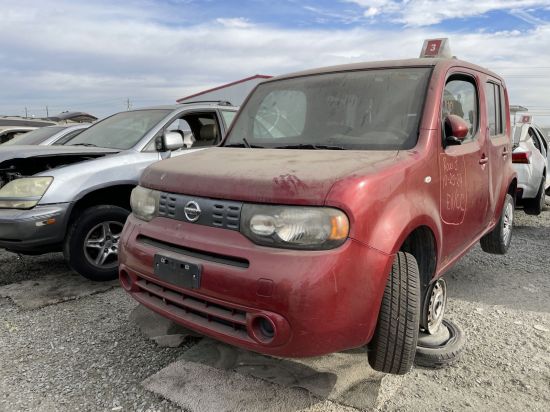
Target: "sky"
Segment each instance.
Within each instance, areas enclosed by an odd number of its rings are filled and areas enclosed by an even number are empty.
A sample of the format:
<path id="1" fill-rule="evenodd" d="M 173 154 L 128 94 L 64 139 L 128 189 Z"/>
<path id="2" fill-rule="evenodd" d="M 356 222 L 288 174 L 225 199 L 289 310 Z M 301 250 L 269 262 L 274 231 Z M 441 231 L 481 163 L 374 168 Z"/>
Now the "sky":
<path id="1" fill-rule="evenodd" d="M 55 0 L 0 0 L 0 115 L 23 115 L 46 116 L 46 106 L 50 115 L 66 110 L 85 111 L 101 117 L 126 109 L 129 102 L 132 108 L 175 103 L 176 99 L 212 87 L 256 74 L 276 75 L 309 68 L 355 62 L 418 57 L 424 38 L 448 37 L 452 53 L 461 59 L 487 67 L 504 77 L 508 85 L 511 103 L 527 107 L 541 126 L 550 126 L 550 0 L 287 0 Z"/>

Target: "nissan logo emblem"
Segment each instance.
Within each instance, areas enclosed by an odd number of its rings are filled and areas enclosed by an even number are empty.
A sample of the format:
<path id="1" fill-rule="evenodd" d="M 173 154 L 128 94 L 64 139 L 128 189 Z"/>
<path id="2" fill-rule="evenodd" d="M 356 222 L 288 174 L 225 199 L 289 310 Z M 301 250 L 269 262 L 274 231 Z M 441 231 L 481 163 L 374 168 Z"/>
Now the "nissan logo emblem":
<path id="1" fill-rule="evenodd" d="M 200 216 L 201 212 L 201 210 L 197 202 L 193 201 L 188 201 L 184 208 L 184 212 L 185 216 L 190 222 L 194 222 L 198 220 Z"/>

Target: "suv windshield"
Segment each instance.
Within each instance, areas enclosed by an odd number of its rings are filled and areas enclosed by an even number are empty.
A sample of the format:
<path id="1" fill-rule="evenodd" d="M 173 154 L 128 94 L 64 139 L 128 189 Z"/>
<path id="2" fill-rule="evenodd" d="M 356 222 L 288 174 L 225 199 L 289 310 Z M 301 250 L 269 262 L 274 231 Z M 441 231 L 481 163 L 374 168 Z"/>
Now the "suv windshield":
<path id="1" fill-rule="evenodd" d="M 170 110 L 158 109 L 140 110 L 119 113 L 105 119 L 92 126 L 65 143 L 65 145 L 76 145 L 91 146 L 124 150 L 131 148 L 135 145 L 156 125 L 166 116 L 171 112 Z"/>
<path id="2" fill-rule="evenodd" d="M 419 124 L 431 68 L 395 68 L 333 73 L 287 79 L 261 84 L 255 91 L 237 119 L 224 145 L 232 146 L 310 149 L 340 149 L 385 150 L 410 149 L 416 145 Z"/>
<path id="3" fill-rule="evenodd" d="M 33 145 L 41 143 L 55 134 L 65 129 L 65 126 L 48 126 L 50 127 L 45 127 L 34 130 L 15 137 L 9 141 L 4 143 L 4 145 Z"/>

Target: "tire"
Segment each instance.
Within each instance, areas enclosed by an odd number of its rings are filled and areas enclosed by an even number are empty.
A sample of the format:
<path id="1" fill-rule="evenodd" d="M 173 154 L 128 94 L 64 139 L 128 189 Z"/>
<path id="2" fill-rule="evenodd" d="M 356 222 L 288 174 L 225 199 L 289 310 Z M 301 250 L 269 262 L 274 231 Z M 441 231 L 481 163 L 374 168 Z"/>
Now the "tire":
<path id="1" fill-rule="evenodd" d="M 493 254 L 505 254 L 510 246 L 512 236 L 513 228 L 514 201 L 511 195 L 507 193 L 504 203 L 499 221 L 492 231 L 483 236 L 480 240 L 480 244 L 483 251 Z"/>
<path id="2" fill-rule="evenodd" d="M 422 367 L 436 369 L 446 367 L 459 360 L 459 359 L 464 348 L 465 336 L 461 328 L 453 322 L 444 319 L 442 326 L 448 327 L 449 337 L 443 342 L 437 345 L 424 345 L 422 338 L 419 339 L 416 351 L 415 364 Z"/>
<path id="3" fill-rule="evenodd" d="M 413 365 L 419 329 L 420 309 L 420 286 L 419 271 L 417 261 L 410 253 L 398 252 L 393 263 L 384 292 L 379 314 L 378 321 L 373 338 L 369 345 L 368 357 L 369 363 L 373 369 L 382 372 L 394 374 L 406 374 Z"/>
<path id="4" fill-rule="evenodd" d="M 71 268 L 82 276 L 94 281 L 104 281 L 113 280 L 118 277 L 118 240 L 124 224 L 130 212 L 123 208 L 111 205 L 100 205 L 91 207 L 83 211 L 69 229 L 64 245 L 63 251 L 65 259 Z"/>
<path id="5" fill-rule="evenodd" d="M 531 215 L 539 215 L 543 210 L 545 206 L 545 187 L 544 189 L 545 181 L 545 176 L 543 176 L 539 189 L 535 198 L 529 199 L 524 200 L 524 213 Z"/>

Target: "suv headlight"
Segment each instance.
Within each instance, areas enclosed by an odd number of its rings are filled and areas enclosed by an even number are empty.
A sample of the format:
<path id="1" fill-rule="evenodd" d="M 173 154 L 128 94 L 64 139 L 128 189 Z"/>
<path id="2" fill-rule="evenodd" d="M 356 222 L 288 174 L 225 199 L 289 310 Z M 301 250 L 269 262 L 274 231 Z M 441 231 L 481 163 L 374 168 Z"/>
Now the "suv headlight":
<path id="1" fill-rule="evenodd" d="M 0 189 L 0 208 L 29 209 L 36 206 L 51 184 L 53 180 L 53 177 L 27 177 L 13 180 L 8 183 Z"/>
<path id="2" fill-rule="evenodd" d="M 133 214 L 138 218 L 145 221 L 149 221 L 158 215 L 160 192 L 155 190 L 149 189 L 139 186 L 138 186 L 132 190 L 131 195 L 130 202 Z"/>
<path id="3" fill-rule="evenodd" d="M 349 233 L 349 220 L 343 212 L 337 209 L 321 207 L 282 206 L 260 205 L 246 204 L 242 206 L 240 231 L 247 237 L 255 243 L 273 247 L 317 250 L 334 248 L 344 243 Z"/>

